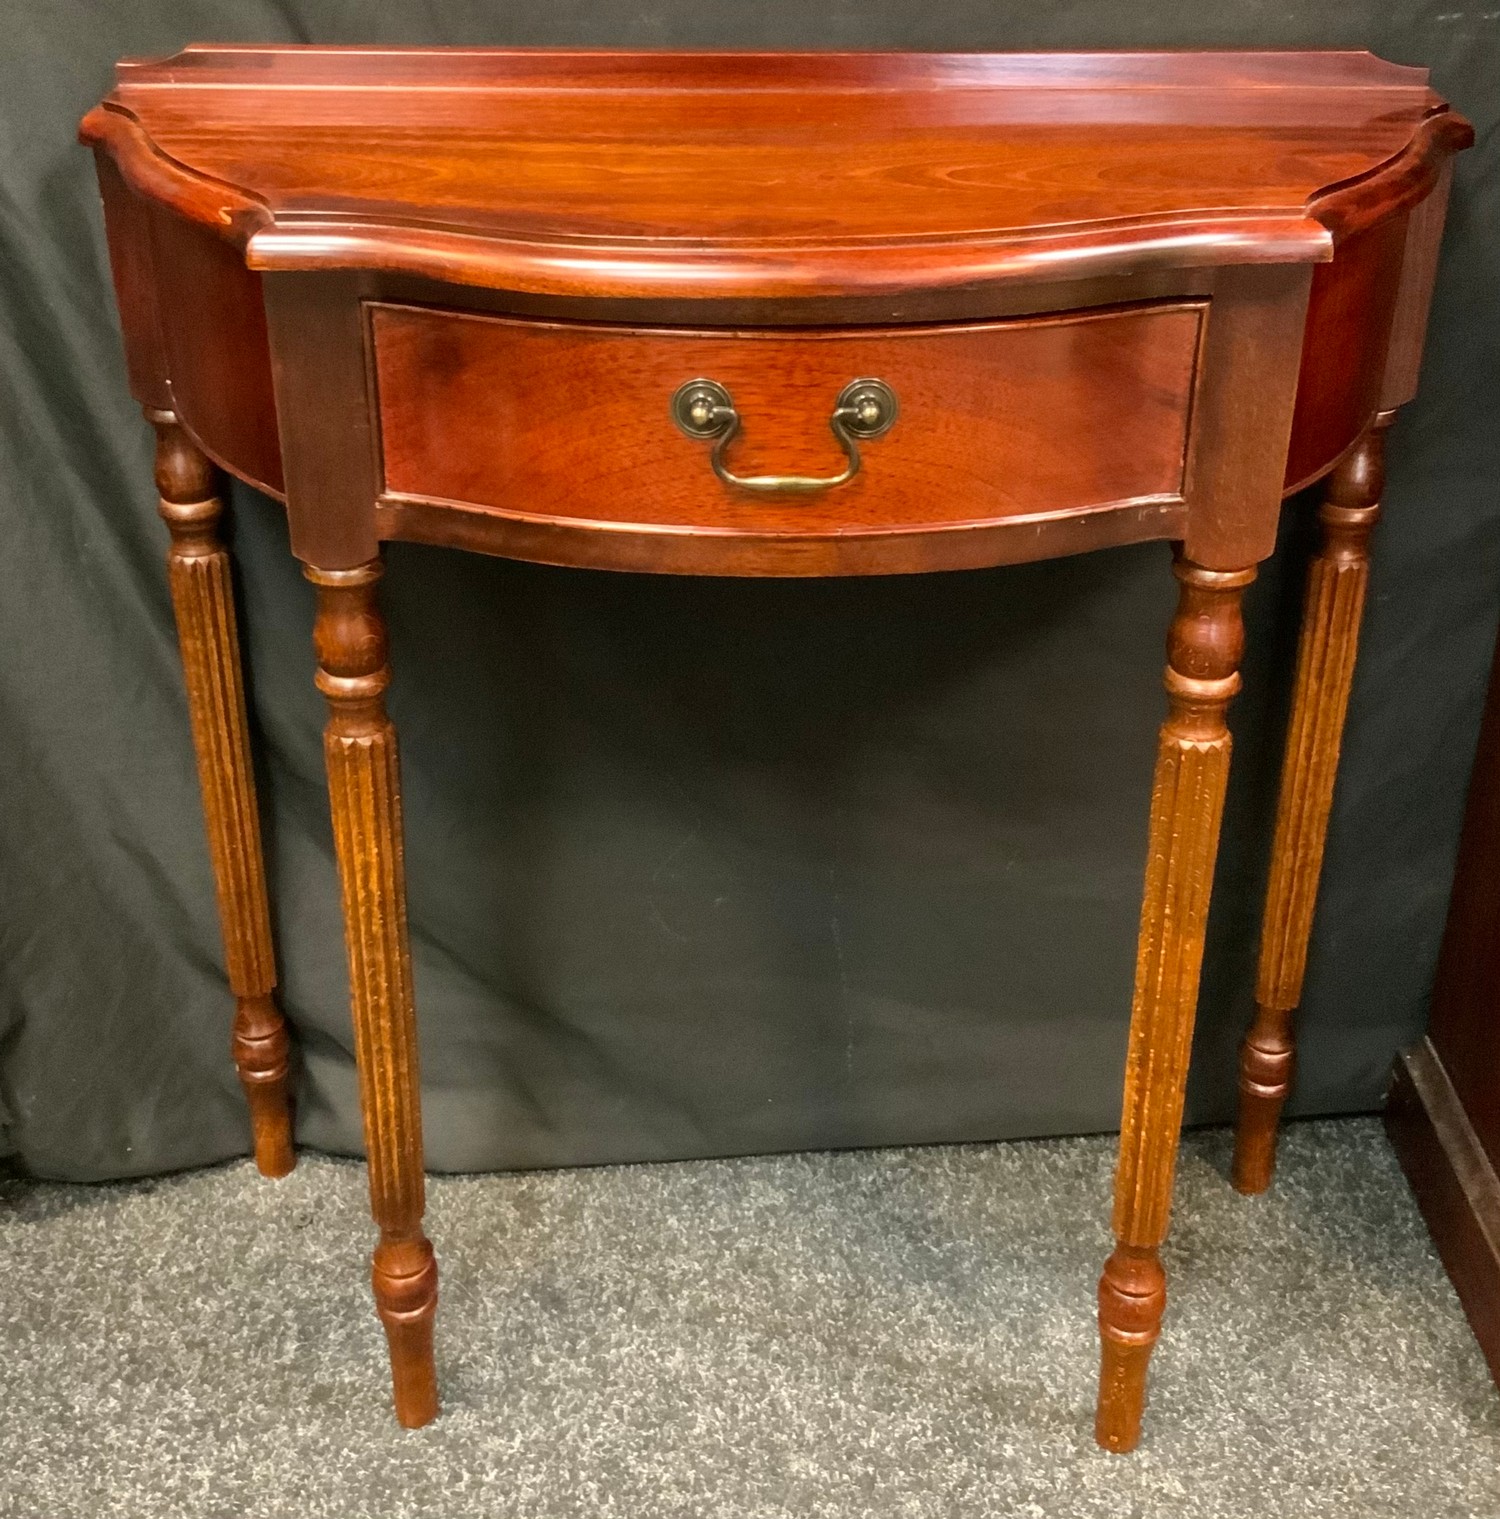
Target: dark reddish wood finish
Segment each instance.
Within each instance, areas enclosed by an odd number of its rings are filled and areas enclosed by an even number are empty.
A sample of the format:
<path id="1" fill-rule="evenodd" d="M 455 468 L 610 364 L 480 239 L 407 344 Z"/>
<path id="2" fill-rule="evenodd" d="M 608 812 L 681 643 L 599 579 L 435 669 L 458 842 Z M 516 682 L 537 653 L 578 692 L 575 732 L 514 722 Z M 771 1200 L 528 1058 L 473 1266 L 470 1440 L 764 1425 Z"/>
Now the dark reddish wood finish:
<path id="1" fill-rule="evenodd" d="M 172 536 L 167 561 L 230 989 L 237 1003 L 230 1046 L 249 1105 L 256 1161 L 263 1174 L 280 1178 L 295 1164 L 289 1088 L 290 1039 L 275 999 L 277 977 L 229 558 L 218 531 L 223 509 L 213 468 L 170 412 L 152 409 L 146 413 L 157 435 L 156 474 L 160 513 Z"/>
<path id="2" fill-rule="evenodd" d="M 329 569 L 365 562 L 378 539 L 401 537 L 585 567 L 713 574 L 810 575 L 916 572 L 1007 563 L 1154 537 L 1183 538 L 1197 563 L 1231 570 L 1262 558 L 1273 548 L 1307 293 L 1307 267 L 1293 264 L 1215 269 L 1204 287 L 1208 316 L 1197 336 L 1180 498 L 1174 492 L 1130 498 L 1108 510 L 1064 509 L 1004 516 L 1006 473 L 1063 486 L 1136 442 L 1152 468 L 1151 438 L 1138 424 L 1168 414 L 1179 436 L 1181 384 L 1170 375 L 1189 349 L 1185 324 L 1175 353 L 1155 336 L 1167 315 L 1184 325 L 1191 302 L 1160 302 L 1146 310 L 1106 308 L 1006 325 L 985 339 L 985 356 L 1024 352 L 1032 372 L 1017 384 L 1012 358 L 977 369 L 980 334 L 963 325 L 945 331 L 735 329 L 725 334 L 492 320 L 440 310 L 390 311 L 362 294 L 371 325 L 406 332 L 382 370 L 373 333 L 356 331 L 357 280 L 339 272 L 265 275 L 278 372 L 286 478 L 307 481 L 288 501 L 294 550 Z M 830 402 L 858 364 L 893 345 L 953 349 L 955 393 L 944 396 L 930 355 L 909 370 L 928 408 L 865 447 L 866 473 L 820 497 L 758 498 L 744 506 L 713 478 L 706 446 L 681 437 L 666 414 L 672 391 L 711 358 L 729 361 L 747 426 L 733 456 L 755 469 L 757 415 L 772 418 L 805 468 L 825 468 L 826 455 L 795 452 L 826 436 Z M 871 491 L 874 501 L 910 500 L 913 451 L 933 494 L 926 523 L 841 515 L 877 477 L 881 460 L 897 460 L 896 491 Z M 455 490 L 491 495 L 490 505 L 380 489 L 381 453 L 428 449 L 389 485 L 412 485 L 418 461 Z M 556 461 L 571 437 L 566 491 L 537 498 L 544 471 L 528 463 L 522 491 L 505 488 L 507 473 L 541 441 Z M 620 471 L 621 517 L 588 516 L 590 471 L 607 469 L 616 449 L 637 472 Z M 1087 363 L 1161 391 L 1130 403 L 1105 400 Z M 1093 436 L 1066 422 L 1106 424 L 1128 404 L 1138 425 L 1130 437 Z M 392 398 L 385 421 L 390 441 L 372 439 L 367 412 Z M 985 477 L 967 460 L 983 444 L 1004 447 Z M 923 424 L 952 447 L 943 480 Z M 675 494 L 677 521 L 652 520 L 650 501 Z M 1043 428 L 1028 383 L 1055 406 L 1053 430 Z M 591 423 L 570 433 L 556 418 L 587 405 Z M 964 517 L 965 491 L 979 509 L 993 497 L 991 517 Z M 497 356 L 496 343 L 523 345 L 525 363 Z M 419 384 L 401 379 L 420 360 L 434 366 Z M 638 392 L 656 375 L 661 393 L 643 405 Z M 656 357 L 680 347 L 684 358 L 674 371 Z M 981 385 L 980 404 L 962 398 L 964 380 Z M 298 430 L 294 419 L 315 416 L 326 425 Z M 1025 426 L 1029 451 L 1017 450 L 1016 426 Z M 545 510 L 565 495 L 571 516 Z M 577 355 L 595 355 L 585 373 Z"/>
<path id="3" fill-rule="evenodd" d="M 374 560 L 379 550 L 374 509 L 378 489 L 377 444 L 371 380 L 365 360 L 365 322 L 357 292 L 348 277 L 338 272 L 323 275 L 285 274 L 266 276 L 266 314 L 274 337 L 274 366 L 292 550 L 303 562 L 327 569 L 356 567 Z"/>
<path id="4" fill-rule="evenodd" d="M 1369 541 L 1380 513 L 1387 417 L 1370 428 L 1330 474 L 1319 516 L 1323 539 L 1309 566 L 1284 765 L 1280 788 L 1258 969 L 1255 1018 L 1241 1050 L 1240 1105 L 1232 1174 L 1235 1187 L 1246 1194 L 1263 1193 L 1272 1181 L 1279 1118 L 1290 1091 L 1295 1061 L 1293 1019 L 1301 998 L 1317 892 L 1369 573 Z"/>
<path id="5" fill-rule="evenodd" d="M 1497 646 L 1472 775 L 1444 937 L 1438 963 L 1426 1037 L 1396 1062 L 1386 1124 L 1429 1228 L 1495 1378 L 1500 1383 L 1500 1091 L 1500 885 L 1500 650 Z"/>
<path id="6" fill-rule="evenodd" d="M 1398 1056 L 1384 1115 L 1387 1130 L 1446 1271 L 1450 1277 L 1496 1383 L 1500 1386 L 1500 1185 L 1492 1158 L 1481 1143 L 1445 1064 L 1428 1038 Z"/>
<path id="7" fill-rule="evenodd" d="M 1240 602 L 1255 570 L 1213 571 L 1179 557 L 1173 569 L 1180 584 L 1177 610 L 1168 634 L 1165 682 L 1170 710 L 1160 730 L 1152 796 L 1146 876 L 1138 947 L 1113 1216 L 1116 1247 L 1107 1260 L 1098 1286 L 1101 1368 L 1095 1430 L 1099 1445 L 1114 1452 L 1130 1451 L 1138 1443 L 1146 1393 L 1146 1371 L 1166 1306 L 1166 1282 L 1158 1251 L 1166 1237 L 1211 889 L 1232 748 L 1225 709 L 1240 687 L 1239 667 L 1244 641 Z"/>
<path id="8" fill-rule="evenodd" d="M 381 1231 L 371 1266 L 376 1307 L 388 1338 L 396 1415 L 404 1427 L 418 1428 L 434 1419 L 439 1406 L 432 1346 L 438 1267 L 421 1225 L 425 1204 L 417 1041 L 406 913 L 400 779 L 396 734 L 383 704 L 390 677 L 385 630 L 375 595 L 381 567 L 378 561 L 352 569 L 306 572 L 319 591 L 315 639 L 318 658 L 317 683 L 330 705 L 325 750 L 335 847 L 343 896 L 352 1008 L 373 1215 Z"/>
<path id="9" fill-rule="evenodd" d="M 319 589 L 319 683 L 331 702 L 327 754 L 378 1244 L 372 1277 L 405 1424 L 433 1417 L 436 1263 L 422 1230 L 421 1139 L 395 735 L 382 703 L 389 672 L 374 591 L 382 539 L 409 538 L 565 564 L 725 574 L 863 574 L 993 565 L 1153 537 L 1178 539 L 1179 612 L 1172 626 L 1137 967 L 1114 1222 L 1117 1242 L 1100 1285 L 1099 1442 L 1117 1451 L 1134 1445 L 1166 1293 L 1161 1261 L 1230 741 L 1224 711 L 1238 684 L 1240 594 L 1274 544 L 1282 493 L 1335 467 L 1373 420 L 1414 386 L 1449 157 L 1473 135 L 1412 70 L 1356 53 L 982 55 L 593 53 L 291 48 L 193 48 L 165 62 L 122 64 L 116 90 L 82 125 L 97 153 L 133 387 L 211 458 L 286 499 L 293 547 Z M 676 386 L 701 374 L 728 384 L 744 423 L 730 460 L 741 473 L 833 473 L 829 412 L 844 382 L 873 374 L 894 385 L 903 411 L 852 480 L 814 495 L 750 497 L 711 474 L 708 444 L 679 435 L 667 413 Z M 1336 736 L 1339 713 L 1319 694 L 1313 717 Z"/>
<path id="10" fill-rule="evenodd" d="M 1452 180 L 1453 164 L 1451 157 L 1442 164 L 1438 179 L 1429 196 L 1408 212 L 1399 286 L 1384 372 L 1380 406 L 1382 412 L 1394 410 L 1415 398 L 1431 301 L 1434 290 L 1446 212 Z"/>
<path id="11" fill-rule="evenodd" d="M 1183 541 L 1189 560 L 1211 570 L 1236 570 L 1267 557 L 1274 550 L 1288 439 L 1293 426 L 1298 364 L 1308 300 L 1309 271 L 1301 265 L 1251 265 L 1216 271 L 1199 387 L 1191 427 L 1186 487 L 1189 514 Z"/>
<path id="12" fill-rule="evenodd" d="M 1500 1019 L 1495 1015 L 1500 998 L 1500 652 L 1496 650 L 1467 805 L 1445 933 L 1434 984 L 1428 1034 L 1433 1051 L 1442 1062 L 1479 1143 L 1496 1168 L 1500 1170 Z"/>
<path id="13" fill-rule="evenodd" d="M 85 130 L 111 145 L 128 179 L 190 217 L 231 231 L 256 269 L 381 268 L 512 290 L 639 297 L 735 292 L 759 298 L 1130 268 L 1325 259 L 1337 240 L 1421 197 L 1459 129 L 1427 86 L 1426 73 L 1356 53 L 1086 54 L 712 54 L 213 47 L 121 66 L 117 90 Z"/>
<path id="14" fill-rule="evenodd" d="M 877 564 L 870 539 L 903 550 L 898 531 L 962 528 L 979 537 L 1000 520 L 1036 539 L 1040 523 L 1074 514 L 1181 504 L 1189 414 L 1204 308 L 1165 305 L 949 328 L 717 332 L 565 326 L 375 306 L 371 317 L 386 496 L 447 499 L 589 530 L 595 522 L 646 534 L 664 560 L 682 538 L 750 535 L 761 563 L 787 538 L 803 573 L 831 573 L 846 548 L 867 572 Z M 899 398 L 900 415 L 888 434 L 861 445 L 862 467 L 851 481 L 827 491 L 762 496 L 721 482 L 709 467 L 710 444 L 685 437 L 672 420 L 670 401 L 680 383 L 699 375 L 725 384 L 744 422 L 726 460 L 738 474 L 836 475 L 845 462 L 828 421 L 842 386 L 863 375 L 882 378 Z"/>
<path id="15" fill-rule="evenodd" d="M 1406 227 L 1404 214 L 1358 232 L 1341 245 L 1336 261 L 1313 270 L 1310 304 L 1318 316 L 1305 335 L 1298 385 L 1298 410 L 1284 475 L 1290 488 L 1301 489 L 1323 475 L 1362 434 L 1380 410 L 1388 340 L 1397 298 Z"/>
<path id="16" fill-rule="evenodd" d="M 112 243 L 141 242 L 131 228 L 143 196 L 233 246 L 237 257 L 171 315 L 182 357 L 234 326 L 238 367 L 200 395 L 189 372 L 173 373 L 177 411 L 205 449 L 228 468 L 280 495 L 268 349 L 256 322 L 257 268 L 361 270 L 365 295 L 384 299 L 412 275 L 503 291 L 516 312 L 638 322 L 719 321 L 725 303 L 763 324 L 887 320 L 913 307 L 920 319 L 1003 316 L 1014 307 L 1016 285 L 1057 284 L 1032 310 L 1096 304 L 1083 285 L 1113 276 L 1125 283 L 1103 299 L 1194 293 L 1193 268 L 1268 260 L 1333 261 L 1315 279 L 1307 321 L 1308 364 L 1288 458 L 1287 488 L 1300 488 L 1332 465 L 1373 416 L 1383 368 L 1382 323 L 1359 315 L 1363 293 L 1395 289 L 1402 263 L 1392 220 L 1420 202 L 1473 133 L 1427 88 L 1426 73 L 1357 54 L 807 55 L 641 54 L 195 47 L 165 62 L 122 64 L 117 91 L 84 121 L 83 136 L 137 194 L 108 193 Z M 165 404 L 155 317 L 120 289 L 135 388 L 144 405 Z M 204 435 L 224 396 L 240 397 L 233 436 Z M 1426 301 L 1412 300 L 1407 332 L 1418 329 Z M 170 266 L 156 284 L 182 284 Z"/>
<path id="17" fill-rule="evenodd" d="M 105 226 L 118 311 L 126 339 L 125 354 L 132 395 L 148 410 L 170 411 L 172 398 L 168 383 L 168 366 L 160 335 L 157 268 L 151 243 L 150 203 L 137 196 L 124 181 L 110 153 L 101 147 L 94 153 L 98 181 L 105 213 Z M 251 362 L 262 362 L 258 352 Z"/>
<path id="18" fill-rule="evenodd" d="M 261 278 L 246 270 L 238 250 L 218 236 L 157 206 L 149 214 L 152 245 L 158 267 L 167 273 L 158 303 L 159 332 L 175 405 L 183 425 L 214 460 L 260 489 L 282 495 L 284 486 Z M 212 338 L 205 330 L 205 319 L 213 322 Z"/>
<path id="19" fill-rule="evenodd" d="M 1290 1093 L 1295 1064 L 1294 1014 L 1301 992 L 1369 569 L 1369 538 L 1379 514 L 1385 435 L 1401 405 L 1415 396 L 1452 172 L 1450 158 L 1428 197 L 1391 224 L 1391 239 L 1378 238 L 1379 226 L 1348 240 L 1334 264 L 1318 268 L 1312 289 L 1329 328 L 1307 334 L 1298 404 L 1302 438 L 1293 437 L 1289 474 L 1336 450 L 1342 434 L 1372 407 L 1378 408 L 1332 468 L 1320 516 L 1324 539 L 1309 568 L 1294 694 L 1262 934 L 1256 1015 L 1242 1050 L 1240 1111 L 1233 1169 L 1234 1185 L 1247 1195 L 1264 1191 L 1272 1181 L 1280 1113 Z M 1402 238 L 1399 281 L 1381 280 L 1374 270 L 1392 258 L 1390 244 L 1399 226 Z M 1324 340 L 1332 345 L 1326 373 L 1344 375 L 1346 402 L 1327 380 L 1314 375 Z M 1322 431 L 1321 441 L 1297 462 L 1309 434 Z M 1386 333 L 1383 350 L 1371 337 Z"/>

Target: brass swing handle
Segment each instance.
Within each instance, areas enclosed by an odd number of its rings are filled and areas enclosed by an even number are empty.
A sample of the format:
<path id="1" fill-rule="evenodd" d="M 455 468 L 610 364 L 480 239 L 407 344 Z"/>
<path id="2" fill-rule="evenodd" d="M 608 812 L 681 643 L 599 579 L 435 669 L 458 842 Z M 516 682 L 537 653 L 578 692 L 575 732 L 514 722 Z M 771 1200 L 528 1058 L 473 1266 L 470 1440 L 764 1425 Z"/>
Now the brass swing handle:
<path id="1" fill-rule="evenodd" d="M 715 474 L 726 483 L 744 490 L 763 493 L 822 491 L 848 482 L 862 467 L 857 441 L 878 438 L 894 424 L 899 409 L 894 391 L 880 379 L 855 379 L 841 390 L 830 418 L 830 427 L 848 462 L 837 475 L 825 477 L 789 475 L 738 476 L 723 462 L 727 447 L 740 430 L 741 418 L 726 387 L 714 380 L 699 378 L 683 383 L 674 394 L 671 407 L 674 422 L 690 438 L 716 441 L 709 459 Z"/>

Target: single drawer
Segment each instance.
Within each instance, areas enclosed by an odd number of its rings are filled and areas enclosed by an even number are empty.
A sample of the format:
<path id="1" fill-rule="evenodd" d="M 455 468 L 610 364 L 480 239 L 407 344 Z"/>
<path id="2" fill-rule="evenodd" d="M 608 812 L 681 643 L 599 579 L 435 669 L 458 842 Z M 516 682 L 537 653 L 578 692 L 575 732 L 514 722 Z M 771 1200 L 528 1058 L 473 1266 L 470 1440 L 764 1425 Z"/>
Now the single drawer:
<path id="1" fill-rule="evenodd" d="M 703 331 L 544 323 L 376 302 L 368 308 L 381 440 L 384 508 L 400 511 L 403 502 L 445 502 L 571 533 L 588 524 L 618 536 L 634 528 L 661 548 L 675 533 L 744 539 L 762 553 L 819 542 L 839 545 L 835 555 L 804 555 L 786 573 L 860 572 L 889 566 L 849 554 L 863 537 L 887 546 L 903 537 L 1114 511 L 1152 517 L 1150 530 L 1115 536 L 1165 536 L 1162 521 L 1181 506 L 1188 428 L 1205 304 L 1181 301 L 970 325 L 873 329 Z M 887 390 L 834 415 L 848 386 L 877 379 Z M 698 410 L 674 399 L 687 382 L 702 379 L 720 388 L 700 394 Z M 520 555 L 576 562 L 578 555 L 522 548 Z"/>

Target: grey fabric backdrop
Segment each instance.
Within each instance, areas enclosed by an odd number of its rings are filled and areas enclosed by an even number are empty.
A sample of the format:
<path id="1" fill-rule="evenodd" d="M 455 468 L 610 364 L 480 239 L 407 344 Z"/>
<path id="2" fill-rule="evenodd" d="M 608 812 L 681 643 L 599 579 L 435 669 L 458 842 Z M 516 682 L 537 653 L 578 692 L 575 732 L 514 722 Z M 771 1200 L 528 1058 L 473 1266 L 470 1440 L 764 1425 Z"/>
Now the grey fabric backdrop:
<path id="1" fill-rule="evenodd" d="M 410 883 L 429 1158 L 435 1168 L 474 1168 L 1109 1129 L 1117 1111 L 1170 578 L 1161 545 L 1024 568 L 856 583 L 740 583 L 575 573 L 396 545 L 386 581 L 408 802 Z M 1373 1107 L 1395 1049 L 1421 1029 L 1500 586 L 1500 501 L 1496 500 L 1497 14 L 1440 4 L 1085 3 L 1008 6 L 953 0 L 705 5 L 699 0 L 341 5 L 330 0 L 31 0 L 7 10 L 0 54 L 0 576 L 0 1154 L 42 1176 L 90 1179 L 190 1166 L 247 1151 L 247 1123 L 226 1051 L 229 1013 L 152 493 L 149 437 L 126 392 L 90 160 L 72 141 L 76 119 L 108 88 L 113 59 L 208 40 L 950 48 L 1336 45 L 1425 65 L 1479 127 L 1480 146 L 1460 163 L 1421 399 L 1400 421 L 1302 1026 L 1301 1113 Z M 234 514 L 285 1005 L 300 1041 L 299 1140 L 340 1152 L 360 1148 L 350 1034 L 309 640 L 311 605 L 275 504 L 237 487 Z M 1192 1120 L 1221 1120 L 1232 1111 L 1234 1049 L 1249 1011 L 1258 908 L 1309 522 L 1307 501 L 1288 507 L 1285 549 L 1251 594 L 1250 645 L 1190 1099 Z"/>

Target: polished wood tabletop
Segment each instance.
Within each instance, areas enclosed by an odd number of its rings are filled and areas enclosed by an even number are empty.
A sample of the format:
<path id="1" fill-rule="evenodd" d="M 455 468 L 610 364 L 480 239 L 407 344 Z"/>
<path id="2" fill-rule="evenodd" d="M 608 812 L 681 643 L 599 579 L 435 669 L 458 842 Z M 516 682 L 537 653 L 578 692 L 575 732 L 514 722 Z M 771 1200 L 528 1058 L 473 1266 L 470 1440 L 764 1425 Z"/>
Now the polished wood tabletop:
<path id="1" fill-rule="evenodd" d="M 1418 70 L 1355 53 L 922 55 L 539 52 L 190 48 L 167 62 L 122 65 L 117 89 L 88 129 L 112 143 L 123 167 L 191 217 L 232 222 L 253 269 L 377 267 L 522 291 L 580 296 L 837 295 L 1000 277 L 1139 269 L 1142 258 L 1176 265 L 1329 257 L 1337 236 L 1375 218 L 1398 184 L 1357 188 L 1372 173 L 1389 182 L 1420 177 L 1422 162 L 1459 130 Z"/>
<path id="2" fill-rule="evenodd" d="M 424 1233 L 419 1092 L 395 733 L 383 703 L 391 673 L 376 595 L 384 540 L 409 539 L 563 565 L 650 572 L 828 576 L 988 567 L 1155 538 L 1172 542 L 1180 603 L 1167 637 L 1167 702 L 1153 793 L 1110 1257 L 1100 1283 L 1099 1442 L 1126 1451 L 1139 1440 L 1147 1362 L 1165 1309 L 1164 1241 L 1230 744 L 1224 711 L 1239 685 L 1242 594 L 1274 546 L 1283 496 L 1326 477 L 1322 544 L 1311 562 L 1234 1170 L 1241 1191 L 1268 1186 L 1365 589 L 1387 427 L 1415 392 L 1454 155 L 1473 135 L 1416 69 L 1355 52 L 928 54 L 781 54 L 210 46 L 120 67 L 116 87 L 81 127 L 96 156 L 132 388 L 158 435 L 157 476 L 236 1018 L 233 1044 L 265 1172 L 292 1168 L 289 1036 L 275 1001 L 275 971 L 217 468 L 228 470 L 285 502 L 294 552 L 318 589 L 318 683 L 331 705 L 326 746 L 374 1215 L 376 1304 L 389 1338 L 398 1418 L 414 1426 L 436 1415 L 435 1256 Z"/>

